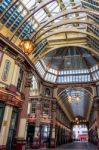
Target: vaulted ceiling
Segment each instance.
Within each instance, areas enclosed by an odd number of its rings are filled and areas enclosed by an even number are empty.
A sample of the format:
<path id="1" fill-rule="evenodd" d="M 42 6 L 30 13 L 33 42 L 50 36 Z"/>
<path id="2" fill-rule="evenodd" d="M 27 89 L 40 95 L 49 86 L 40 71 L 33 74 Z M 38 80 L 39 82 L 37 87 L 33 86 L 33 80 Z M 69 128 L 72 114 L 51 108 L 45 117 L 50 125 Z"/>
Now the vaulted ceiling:
<path id="1" fill-rule="evenodd" d="M 19 47 L 20 41 L 29 38 L 36 44 L 36 48 L 28 56 L 32 62 L 35 66 L 38 72 L 43 79 L 50 82 L 58 84 L 74 83 L 86 83 L 95 82 L 99 81 L 99 1 L 97 0 L 92 1 L 88 0 L 28 0 L 2 0 L 0 6 L 0 33 L 2 34 L 13 43 Z M 72 89 L 67 89 L 63 91 L 59 96 L 58 94 L 58 98 L 59 104 L 61 100 L 61 102 L 69 114 L 72 119 L 76 116 L 84 117 L 91 104 L 91 95 L 84 90 L 80 89 L 70 88 Z M 80 103 L 76 103 L 74 100 L 72 104 L 68 104 L 67 97 L 68 93 L 72 95 L 76 95 L 79 94 L 81 99 Z M 85 118 L 88 119 L 88 114 Z"/>

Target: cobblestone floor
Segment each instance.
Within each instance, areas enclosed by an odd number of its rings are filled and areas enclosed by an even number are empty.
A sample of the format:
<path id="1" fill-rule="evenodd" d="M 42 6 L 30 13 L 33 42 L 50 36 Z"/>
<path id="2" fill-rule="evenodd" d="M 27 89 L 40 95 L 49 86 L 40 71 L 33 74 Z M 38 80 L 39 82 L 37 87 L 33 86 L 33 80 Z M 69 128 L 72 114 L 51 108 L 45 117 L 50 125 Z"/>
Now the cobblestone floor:
<path id="1" fill-rule="evenodd" d="M 60 149 L 65 150 L 99 150 L 97 147 L 97 146 L 94 145 L 90 143 L 86 142 L 72 142 L 74 143 L 65 144 L 54 149 L 49 149 L 52 150 L 62 150 Z M 41 150 L 48 150 L 48 148 L 41 148 Z M 31 149 L 26 149 L 29 150 L 33 150 Z"/>

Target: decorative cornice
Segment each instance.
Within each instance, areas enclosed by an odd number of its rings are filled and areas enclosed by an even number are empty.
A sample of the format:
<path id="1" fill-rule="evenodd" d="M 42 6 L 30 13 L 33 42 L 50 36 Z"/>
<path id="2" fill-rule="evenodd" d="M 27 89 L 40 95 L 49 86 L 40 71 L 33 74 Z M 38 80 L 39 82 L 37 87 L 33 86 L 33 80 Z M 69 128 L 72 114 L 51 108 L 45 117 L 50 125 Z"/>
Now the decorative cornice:
<path id="1" fill-rule="evenodd" d="M 11 93 L 10 91 L 3 88 L 0 88 L 0 101 L 4 102 L 6 104 L 18 107 L 22 107 L 22 105 L 24 101 L 23 97 L 16 94 Z"/>

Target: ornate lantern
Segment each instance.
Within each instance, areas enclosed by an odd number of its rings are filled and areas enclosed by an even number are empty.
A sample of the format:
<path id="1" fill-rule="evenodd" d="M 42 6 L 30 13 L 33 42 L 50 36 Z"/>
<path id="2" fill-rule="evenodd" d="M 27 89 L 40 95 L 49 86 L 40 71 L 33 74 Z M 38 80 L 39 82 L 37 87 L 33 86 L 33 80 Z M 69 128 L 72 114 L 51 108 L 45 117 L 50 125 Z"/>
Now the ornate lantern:
<path id="1" fill-rule="evenodd" d="M 23 40 L 22 40 L 19 46 L 21 47 L 23 52 L 26 54 L 32 53 L 30 52 L 33 51 L 35 47 L 35 44 L 31 41 L 33 40 L 27 39 Z"/>

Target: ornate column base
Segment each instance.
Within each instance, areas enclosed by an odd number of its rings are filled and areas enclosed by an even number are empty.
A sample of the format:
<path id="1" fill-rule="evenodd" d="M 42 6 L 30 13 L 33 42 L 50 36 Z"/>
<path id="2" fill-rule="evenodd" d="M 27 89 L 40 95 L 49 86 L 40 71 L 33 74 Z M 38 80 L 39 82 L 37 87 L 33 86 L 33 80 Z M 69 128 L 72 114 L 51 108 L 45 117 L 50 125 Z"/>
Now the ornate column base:
<path id="1" fill-rule="evenodd" d="M 40 142 L 40 148 L 47 148 L 48 147 L 48 143 L 44 143 L 44 141 L 42 139 Z"/>
<path id="2" fill-rule="evenodd" d="M 50 148 L 56 148 L 56 140 L 54 139 L 50 139 Z"/>
<path id="3" fill-rule="evenodd" d="M 3 146 L 0 146 L 0 150 L 6 150 L 6 146 L 5 145 L 1 145 Z"/>
<path id="4" fill-rule="evenodd" d="M 25 150 L 26 148 L 26 140 L 17 140 L 16 143 L 15 150 Z"/>
<path id="5" fill-rule="evenodd" d="M 33 147 L 33 149 L 36 148 L 36 149 L 40 148 L 40 143 L 39 139 L 35 139 L 37 138 L 33 139 L 32 149 Z"/>
<path id="6" fill-rule="evenodd" d="M 97 146 L 99 150 L 99 138 L 98 141 Z"/>

